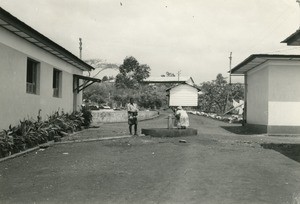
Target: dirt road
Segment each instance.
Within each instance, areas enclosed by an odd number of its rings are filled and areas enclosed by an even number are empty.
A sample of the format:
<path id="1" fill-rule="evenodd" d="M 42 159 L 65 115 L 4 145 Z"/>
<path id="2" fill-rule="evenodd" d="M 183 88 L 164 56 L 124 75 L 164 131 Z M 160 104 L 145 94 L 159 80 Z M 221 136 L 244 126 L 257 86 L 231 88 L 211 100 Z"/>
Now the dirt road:
<path id="1" fill-rule="evenodd" d="M 295 203 L 300 202 L 300 163 L 299 140 L 294 138 L 272 138 L 261 135 L 240 135 L 231 133 L 225 126 L 232 127 L 231 125 L 201 117 L 191 116 L 191 125 L 199 129 L 199 135 L 181 138 L 162 138 L 138 137 L 98 142 L 64 144 L 56 145 L 45 150 L 32 153 L 26 156 L 0 163 L 0 203 L 126 203 L 240 203 Z M 141 122 L 139 126 L 144 127 L 154 126 L 158 127 L 163 126 L 165 117 L 161 115 L 159 119 Z M 103 130 L 92 130 L 90 134 L 103 135 Z M 122 125 L 126 128 L 127 124 L 119 124 L 114 130 L 121 130 Z M 188 143 L 179 143 L 183 139 Z M 282 141 L 288 143 L 283 145 Z M 107 135 L 112 134 L 107 131 Z"/>

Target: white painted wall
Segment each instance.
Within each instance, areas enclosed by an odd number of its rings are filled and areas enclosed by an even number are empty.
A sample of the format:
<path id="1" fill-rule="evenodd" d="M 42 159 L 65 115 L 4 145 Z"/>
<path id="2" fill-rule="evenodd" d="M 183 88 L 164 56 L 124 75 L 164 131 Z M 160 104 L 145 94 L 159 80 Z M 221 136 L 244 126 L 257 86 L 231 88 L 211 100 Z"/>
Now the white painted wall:
<path id="1" fill-rule="evenodd" d="M 268 119 L 269 121 L 269 125 L 280 126 L 300 126 L 300 71 L 300 62 L 286 61 L 276 61 L 270 64 L 269 73 L 269 114 Z"/>
<path id="2" fill-rule="evenodd" d="M 195 88 L 185 84 L 181 84 L 183 85 L 179 85 L 171 89 L 170 90 L 169 102 L 169 106 L 197 106 L 198 104 L 198 90 Z"/>
<path id="3" fill-rule="evenodd" d="M 2 28 L 0 28 L 0 82 L 1 86 L 0 93 L 0 129 L 7 129 L 10 124 L 14 125 L 18 123 L 19 120 L 26 118 L 36 118 L 39 109 L 41 109 L 43 119 L 46 119 L 48 115 L 59 109 L 68 112 L 73 111 L 73 74 L 82 74 L 82 71 L 78 69 L 49 53 L 37 47 L 17 36 L 9 32 Z M 28 57 L 40 62 L 40 88 L 39 95 L 31 94 L 26 93 L 26 81 L 27 59 Z M 52 96 L 53 92 L 52 87 L 53 67 L 62 71 L 62 98 L 56 98 Z M 78 105 L 81 105 L 81 93 L 77 97 Z"/>
<path id="4" fill-rule="evenodd" d="M 274 102 L 270 101 L 269 104 L 269 125 L 274 126 L 300 126 L 300 103 L 298 102 Z"/>
<path id="5" fill-rule="evenodd" d="M 269 70 L 266 66 L 266 64 L 253 70 L 247 73 L 247 123 L 250 124 L 263 125 L 267 125 L 268 123 L 268 82 Z"/>

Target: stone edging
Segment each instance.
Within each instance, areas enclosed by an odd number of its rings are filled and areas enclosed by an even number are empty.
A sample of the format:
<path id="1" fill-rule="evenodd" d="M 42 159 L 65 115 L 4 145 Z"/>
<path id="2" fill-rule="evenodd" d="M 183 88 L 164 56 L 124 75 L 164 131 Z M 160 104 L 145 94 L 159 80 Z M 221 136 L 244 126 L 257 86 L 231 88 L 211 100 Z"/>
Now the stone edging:
<path id="1" fill-rule="evenodd" d="M 44 146 L 52 146 L 62 144 L 78 143 L 83 142 L 91 142 L 98 141 L 109 140 L 116 139 L 129 138 L 133 136 L 131 135 L 127 135 L 123 136 L 119 136 L 107 137 L 91 139 L 86 139 L 78 140 L 68 141 L 58 142 L 50 141 L 46 143 L 38 145 L 39 146 L 34 147 L 18 153 L 5 157 L 0 159 L 0 163 L 5 161 L 8 160 L 25 155 L 32 152 L 37 150 Z"/>
<path id="2" fill-rule="evenodd" d="M 42 144 L 41 144 L 37 146 L 26 150 L 18 153 L 14 154 L 11 155 L 0 159 L 0 163 L 1 162 L 11 159 L 27 154 L 36 150 L 40 149 L 41 146 L 49 146 L 54 145 L 54 141 L 49 141 L 49 142 Z"/>
<path id="3" fill-rule="evenodd" d="M 118 139 L 129 138 L 133 136 L 131 135 L 123 135 L 125 136 L 120 136 L 104 137 L 100 138 L 84 139 L 75 140 L 63 141 L 55 143 L 54 142 L 55 145 L 64 144 L 74 143 L 87 142 L 101 141 L 106 140 Z"/>

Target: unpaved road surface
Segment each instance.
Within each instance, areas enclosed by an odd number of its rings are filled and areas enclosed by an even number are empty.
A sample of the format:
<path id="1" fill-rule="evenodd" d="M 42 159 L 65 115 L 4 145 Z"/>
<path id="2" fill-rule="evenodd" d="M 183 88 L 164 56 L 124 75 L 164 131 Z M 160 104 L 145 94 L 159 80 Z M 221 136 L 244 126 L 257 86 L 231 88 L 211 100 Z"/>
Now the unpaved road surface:
<path id="1" fill-rule="evenodd" d="M 83 143 L 59 144 L 48 148 L 42 151 L 37 151 L 30 154 L 0 163 L 0 203 L 129 203 L 217 203 L 264 203 L 279 204 L 300 203 L 300 142 L 298 138 L 275 138 L 262 135 L 245 135 L 232 133 L 240 127 L 236 125 L 231 125 L 201 117 L 191 116 L 191 126 L 198 129 L 198 135 L 178 138 L 164 138 L 140 137 Z M 118 124 L 115 129 L 111 129 L 115 125 L 109 124 L 99 129 L 83 132 L 83 136 L 93 135 L 93 137 L 107 135 L 115 135 L 107 130 L 122 131 L 122 127 L 126 128 L 127 124 Z M 160 118 L 140 123 L 140 127 L 162 127 L 165 123 L 165 117 L 161 116 Z M 186 140 L 186 143 L 180 143 L 179 140 Z"/>

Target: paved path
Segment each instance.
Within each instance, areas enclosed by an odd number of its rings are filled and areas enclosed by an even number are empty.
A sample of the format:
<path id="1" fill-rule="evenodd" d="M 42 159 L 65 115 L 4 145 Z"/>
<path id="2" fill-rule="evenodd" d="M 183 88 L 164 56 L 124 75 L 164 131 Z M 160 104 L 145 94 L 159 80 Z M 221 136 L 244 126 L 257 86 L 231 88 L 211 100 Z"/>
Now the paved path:
<path id="1" fill-rule="evenodd" d="M 0 163 L 0 203 L 126 203 L 246 203 L 295 203 L 300 202 L 300 167 L 299 138 L 290 138 L 266 137 L 262 135 L 241 135 L 230 132 L 227 127 L 231 130 L 240 127 L 196 116 L 191 116 L 191 126 L 199 129 L 199 135 L 181 138 L 164 138 L 136 137 L 87 143 L 77 143 L 56 145 L 43 151 L 38 151 L 28 155 Z M 115 134 L 105 130 L 118 131 L 127 127 L 126 123 L 115 125 L 104 125 L 102 129 L 94 130 L 94 136 L 106 136 Z M 160 127 L 164 126 L 165 115 L 157 119 L 139 123 L 141 127 Z M 179 139 L 184 139 L 188 143 L 179 143 Z"/>

